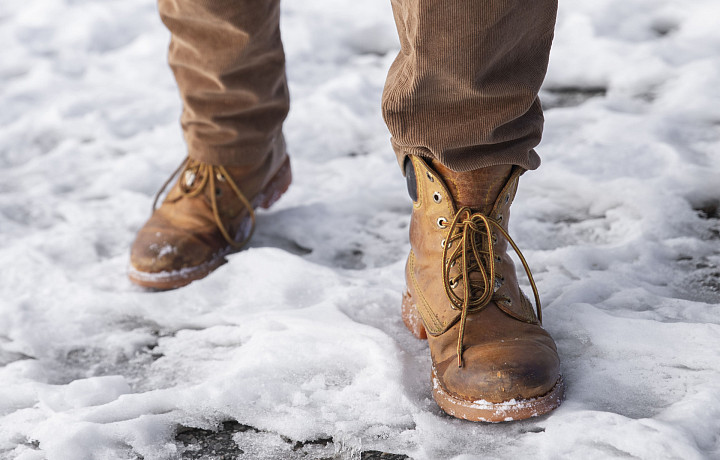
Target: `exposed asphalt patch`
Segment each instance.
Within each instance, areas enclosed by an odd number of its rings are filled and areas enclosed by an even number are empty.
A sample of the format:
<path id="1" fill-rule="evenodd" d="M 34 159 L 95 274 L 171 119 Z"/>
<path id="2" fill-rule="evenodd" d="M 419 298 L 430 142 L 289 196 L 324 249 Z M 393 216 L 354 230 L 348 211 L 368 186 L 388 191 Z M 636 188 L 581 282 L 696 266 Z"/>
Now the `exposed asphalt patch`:
<path id="1" fill-rule="evenodd" d="M 359 452 L 338 452 L 332 438 L 325 438 L 307 441 L 295 441 L 279 435 L 262 431 L 250 426 L 241 424 L 235 421 L 226 421 L 217 431 L 194 428 L 181 428 L 175 438 L 182 460 L 231 460 L 247 458 L 258 459 L 302 459 L 325 460 L 353 459 L 368 460 L 403 460 L 411 458 L 405 455 L 371 450 Z"/>

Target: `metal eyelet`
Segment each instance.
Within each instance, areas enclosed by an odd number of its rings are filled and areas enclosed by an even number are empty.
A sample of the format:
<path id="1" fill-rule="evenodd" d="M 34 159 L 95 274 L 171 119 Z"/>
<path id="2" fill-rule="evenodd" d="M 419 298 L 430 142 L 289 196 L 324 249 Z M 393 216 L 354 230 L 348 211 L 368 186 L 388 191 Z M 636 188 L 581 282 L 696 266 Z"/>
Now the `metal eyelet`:
<path id="1" fill-rule="evenodd" d="M 216 187 L 215 190 L 215 195 L 218 197 L 222 196 L 222 191 L 220 187 Z"/>
<path id="2" fill-rule="evenodd" d="M 506 205 L 509 201 L 510 196 L 508 195 L 506 195 L 505 200 Z"/>
<path id="3" fill-rule="evenodd" d="M 194 171 L 190 170 L 186 170 L 184 174 L 184 180 L 185 184 L 187 187 L 191 187 L 195 181 L 196 177 L 196 173 Z"/>
<path id="4" fill-rule="evenodd" d="M 441 247 L 444 248 L 445 248 L 446 241 L 444 238 L 441 242 Z"/>
<path id="5" fill-rule="evenodd" d="M 498 223 L 501 223 L 503 220 L 503 215 L 501 214 L 499 215 L 498 215 L 497 219 Z"/>
<path id="6" fill-rule="evenodd" d="M 495 257 L 496 262 L 501 263 L 502 261 L 502 257 L 498 256 Z"/>
<path id="7" fill-rule="evenodd" d="M 451 289 L 455 289 L 460 284 L 456 281 L 450 281 L 450 283 L 449 284 Z"/>
<path id="8" fill-rule="evenodd" d="M 437 219 L 437 226 L 442 229 L 446 228 L 447 220 L 446 218 L 442 217 L 441 217 Z"/>
<path id="9" fill-rule="evenodd" d="M 442 197 L 440 193 L 439 192 L 435 192 L 433 195 L 433 201 L 434 199 L 435 203 L 439 203 L 442 201 Z"/>
<path id="10" fill-rule="evenodd" d="M 493 244 L 496 244 L 498 241 L 497 235 L 493 233 L 491 236 L 491 237 Z"/>
<path id="11" fill-rule="evenodd" d="M 425 174 L 430 182 L 434 182 L 434 178 L 429 172 Z"/>
<path id="12" fill-rule="evenodd" d="M 224 182 L 225 180 L 225 178 L 223 174 L 219 172 L 216 175 L 217 180 L 221 182 Z"/>

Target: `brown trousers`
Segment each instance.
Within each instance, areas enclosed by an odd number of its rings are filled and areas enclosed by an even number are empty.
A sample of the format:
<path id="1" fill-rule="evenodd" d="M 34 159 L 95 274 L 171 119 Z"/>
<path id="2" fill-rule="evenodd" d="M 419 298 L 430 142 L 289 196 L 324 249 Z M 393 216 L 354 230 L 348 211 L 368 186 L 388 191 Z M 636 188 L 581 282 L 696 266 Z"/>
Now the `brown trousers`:
<path id="1" fill-rule="evenodd" d="M 382 100 L 382 112 L 392 137 L 392 144 L 401 165 L 406 154 L 433 158 L 453 170 L 462 171 L 500 164 L 516 164 L 528 169 L 536 169 L 541 161 L 533 149 L 540 141 L 543 122 L 542 110 L 537 95 L 546 72 L 557 8 L 557 0 L 391 0 L 402 48 L 389 72 Z M 169 58 L 184 104 L 181 121 L 191 157 L 214 164 L 251 166 L 267 160 L 267 154 L 283 154 L 282 124 L 290 107 L 285 74 L 285 61 L 279 29 L 279 0 L 159 0 L 159 9 L 163 21 L 172 33 Z"/>

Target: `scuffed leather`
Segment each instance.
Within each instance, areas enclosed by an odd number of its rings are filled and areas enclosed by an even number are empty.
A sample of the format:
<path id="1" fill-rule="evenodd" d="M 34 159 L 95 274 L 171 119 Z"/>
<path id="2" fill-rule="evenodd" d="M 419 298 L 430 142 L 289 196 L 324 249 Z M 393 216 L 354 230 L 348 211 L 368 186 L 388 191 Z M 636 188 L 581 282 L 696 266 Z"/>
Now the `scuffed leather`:
<path id="1" fill-rule="evenodd" d="M 500 222 L 506 230 L 512 202 L 517 190 L 519 177 L 525 171 L 520 168 L 502 165 L 458 174 L 436 163 L 432 167 L 424 160 L 416 156 L 410 156 L 417 181 L 418 199 L 414 202 L 410 230 L 411 251 L 406 267 L 408 291 L 415 301 L 427 332 L 433 362 L 438 378 L 447 392 L 462 399 L 501 402 L 516 398 L 526 399 L 543 395 L 552 389 L 559 376 L 559 360 L 554 342 L 538 321 L 531 303 L 519 289 L 513 261 L 507 253 L 508 242 L 499 234 L 494 253 L 500 258 L 495 267 L 504 279 L 496 292 L 496 297 L 507 297 L 507 301 L 493 301 L 468 315 L 464 339 L 464 367 L 458 368 L 457 349 L 460 309 L 454 308 L 445 291 L 442 279 L 442 241 L 447 238 L 448 229 L 439 228 L 436 221 L 441 217 L 451 221 L 459 206 L 469 206 L 476 212 L 481 212 Z M 460 293 L 463 289 L 462 280 L 455 289 Z M 436 201 L 439 192 L 440 202 Z"/>
<path id="2" fill-rule="evenodd" d="M 185 269 L 199 267 L 233 250 L 223 237 L 213 217 L 210 198 L 210 193 L 217 193 L 218 208 L 221 218 L 230 235 L 241 234 L 249 226 L 248 211 L 237 198 L 227 182 L 215 180 L 216 190 L 210 190 L 208 185 L 203 192 L 193 197 L 182 194 L 179 183 L 185 178 L 181 175 L 172 187 L 162 205 L 154 211 L 151 217 L 139 231 L 131 249 L 130 262 L 134 269 L 147 273 L 176 272 Z M 265 161 L 253 167 L 225 167 L 251 203 L 288 156 L 284 155 L 267 155 Z M 199 176 L 195 182 L 201 181 Z"/>

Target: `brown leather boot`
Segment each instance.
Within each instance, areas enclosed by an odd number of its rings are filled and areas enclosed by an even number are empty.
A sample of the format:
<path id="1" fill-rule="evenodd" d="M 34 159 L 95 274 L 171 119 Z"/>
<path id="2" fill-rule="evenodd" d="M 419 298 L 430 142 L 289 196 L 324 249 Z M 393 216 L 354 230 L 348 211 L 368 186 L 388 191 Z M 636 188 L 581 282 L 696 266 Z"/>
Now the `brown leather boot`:
<path id="1" fill-rule="evenodd" d="M 434 398 L 441 408 L 450 415 L 468 420 L 495 422 L 523 419 L 549 412 L 561 403 L 564 387 L 559 371 L 559 359 L 554 341 L 542 327 L 539 298 L 526 262 L 507 232 L 509 209 L 515 195 L 522 168 L 502 165 L 461 173 L 452 171 L 437 163 L 431 168 L 425 160 L 411 155 L 406 163 L 409 190 L 414 203 L 410 229 L 411 252 L 406 265 L 407 290 L 402 301 L 403 320 L 416 337 L 428 339 L 433 363 L 432 376 Z M 508 243 L 514 248 L 524 265 L 534 291 L 538 315 L 519 288 L 513 263 L 507 252 Z"/>
<path id="2" fill-rule="evenodd" d="M 271 155 L 262 165 L 253 168 L 212 165 L 188 158 L 166 183 L 156 197 L 152 216 L 140 230 L 132 247 L 128 274 L 131 281 L 142 286 L 161 290 L 177 288 L 204 277 L 226 261 L 225 256 L 242 248 L 249 240 L 254 229 L 254 209 L 259 206 L 268 209 L 287 189 L 292 179 L 289 158 L 285 154 L 278 160 L 276 155 Z M 156 209 L 157 200 L 161 192 L 179 172 L 179 177 L 160 207 Z"/>

